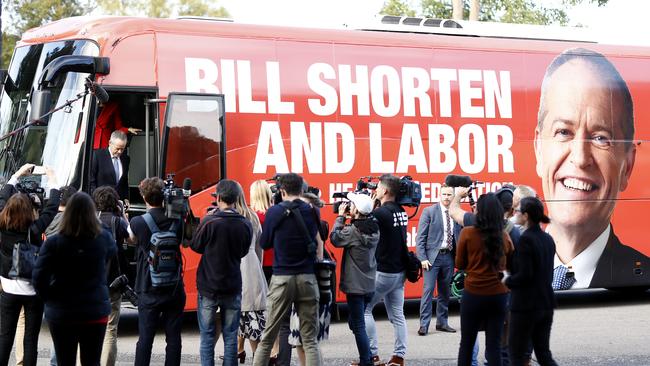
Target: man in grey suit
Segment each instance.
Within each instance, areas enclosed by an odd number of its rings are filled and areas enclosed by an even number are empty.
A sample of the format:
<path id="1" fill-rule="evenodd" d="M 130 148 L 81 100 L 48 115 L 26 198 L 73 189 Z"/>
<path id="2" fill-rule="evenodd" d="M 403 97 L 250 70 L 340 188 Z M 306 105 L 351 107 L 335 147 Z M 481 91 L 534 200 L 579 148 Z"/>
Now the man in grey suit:
<path id="1" fill-rule="evenodd" d="M 440 191 L 440 202 L 424 209 L 419 221 L 416 242 L 416 253 L 422 264 L 424 284 L 420 308 L 420 327 L 417 333 L 422 336 L 427 334 L 432 315 L 432 296 L 437 281 L 438 291 L 436 313 L 436 330 L 453 333 L 457 331 L 448 325 L 448 306 L 450 294 L 450 286 L 454 269 L 454 249 L 461 227 L 451 219 L 448 211 L 454 192 L 454 188 L 443 185 Z"/>

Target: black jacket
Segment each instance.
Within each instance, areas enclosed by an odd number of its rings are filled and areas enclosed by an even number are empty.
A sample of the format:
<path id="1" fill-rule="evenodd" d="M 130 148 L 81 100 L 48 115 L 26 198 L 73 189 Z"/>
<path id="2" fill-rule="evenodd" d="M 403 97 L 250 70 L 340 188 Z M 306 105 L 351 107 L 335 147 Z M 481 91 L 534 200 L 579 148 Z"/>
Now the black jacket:
<path id="1" fill-rule="evenodd" d="M 57 213 L 60 200 L 60 192 L 56 189 L 52 189 L 46 205 L 40 213 L 39 218 L 32 223 L 29 229 L 30 233 L 29 238 L 32 245 L 41 246 L 42 242 L 42 234 L 52 221 L 54 217 Z M 1 231 L 0 234 L 0 276 L 8 278 L 8 274 L 11 268 L 12 260 L 13 247 L 16 242 L 27 240 L 28 232 Z M 0 191 L 0 211 L 2 211 L 11 196 L 18 193 L 17 189 L 11 184 L 5 184 Z"/>
<path id="2" fill-rule="evenodd" d="M 649 257 L 634 249 L 622 243 L 614 233 L 614 228 L 612 226 L 606 247 L 600 257 L 590 284 L 590 288 L 602 287 L 606 288 L 625 287 L 650 287 L 650 275 L 649 271 L 650 261 Z"/>
<path id="3" fill-rule="evenodd" d="M 116 176 L 110 154 L 107 148 L 94 150 L 90 175 L 90 194 L 97 188 L 105 185 L 114 187 L 118 193 L 121 199 L 128 199 L 128 175 L 130 159 L 125 153 L 121 154 L 120 159 L 122 166 L 122 177 L 116 185 Z"/>
<path id="4" fill-rule="evenodd" d="M 116 254 L 115 243 L 111 235 L 107 230 L 103 230 L 96 238 L 76 240 L 58 234 L 48 238 L 42 247 L 33 272 L 33 284 L 37 293 L 45 302 L 45 316 L 48 320 L 57 322 L 78 321 L 88 321 L 100 319 L 108 315 L 111 310 L 106 279 L 106 260 Z"/>
<path id="5" fill-rule="evenodd" d="M 543 231 L 537 224 L 529 228 L 521 235 L 519 242 L 514 251 L 512 269 L 512 275 L 506 279 L 506 284 L 511 290 L 511 312 L 552 310 L 556 306 L 556 302 L 552 286 L 554 266 L 555 244 L 551 236 Z"/>
<path id="6" fill-rule="evenodd" d="M 191 242 L 190 246 L 195 252 L 202 254 L 197 273 L 197 286 L 199 293 L 203 296 L 210 298 L 220 295 L 228 295 L 241 293 L 242 285 L 240 266 L 241 260 L 248 252 L 252 239 L 252 226 L 249 220 L 233 210 L 228 209 L 223 211 L 216 211 L 205 216 Z"/>

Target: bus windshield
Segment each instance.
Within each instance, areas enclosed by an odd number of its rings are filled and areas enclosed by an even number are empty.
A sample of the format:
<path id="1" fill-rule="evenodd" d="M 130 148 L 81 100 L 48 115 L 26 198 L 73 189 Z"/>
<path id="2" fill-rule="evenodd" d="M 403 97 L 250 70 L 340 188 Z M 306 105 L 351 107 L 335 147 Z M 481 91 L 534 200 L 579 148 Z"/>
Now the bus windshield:
<path id="1" fill-rule="evenodd" d="M 0 175 L 7 180 L 22 164 L 31 163 L 53 168 L 59 184 L 80 186 L 80 159 L 87 126 L 89 106 L 88 96 L 49 116 L 47 125 L 30 127 L 5 140 L 0 143 Z M 13 85 L 4 88 L 0 97 L 0 134 L 4 135 L 28 123 L 28 117 L 31 106 L 30 93 L 37 89 L 42 70 L 55 58 L 66 55 L 78 55 L 97 56 L 99 49 L 95 43 L 84 40 L 70 40 L 17 47 L 8 71 Z M 63 104 L 84 90 L 84 80 L 89 74 L 71 73 L 65 74 L 65 80 L 61 86 L 52 89 L 52 103 L 50 109 Z M 41 186 L 48 189 L 47 178 L 42 176 Z"/>

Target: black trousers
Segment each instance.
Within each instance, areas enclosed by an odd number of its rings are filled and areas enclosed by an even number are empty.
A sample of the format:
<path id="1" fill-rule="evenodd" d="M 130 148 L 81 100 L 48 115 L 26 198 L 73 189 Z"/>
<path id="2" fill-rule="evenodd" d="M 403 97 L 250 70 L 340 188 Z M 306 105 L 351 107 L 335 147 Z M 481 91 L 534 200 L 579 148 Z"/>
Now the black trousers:
<path id="1" fill-rule="evenodd" d="M 101 354 L 106 328 L 106 323 L 79 323 L 59 322 L 49 321 L 48 323 L 55 349 L 57 364 L 59 366 L 76 366 L 77 347 L 80 351 L 80 360 L 82 366 L 98 366 L 100 363 Z"/>
<path id="2" fill-rule="evenodd" d="M 458 366 L 470 366 L 472 362 L 472 353 L 478 332 L 482 324 L 485 324 L 486 340 L 485 351 L 487 360 L 489 366 L 502 366 L 500 347 L 501 339 L 506 312 L 507 294 L 493 295 L 475 295 L 468 292 L 464 291 L 462 295 L 461 306 L 461 339 L 458 360 Z"/>
<path id="3" fill-rule="evenodd" d="M 15 337 L 18 320 L 21 308 L 24 308 L 25 316 L 24 355 L 24 366 L 35 366 L 37 362 L 38 339 L 42 320 L 44 305 L 40 298 L 35 296 L 16 295 L 4 292 L 0 292 L 0 365 L 6 365 L 8 364 Z"/>
<path id="4" fill-rule="evenodd" d="M 553 319 L 553 310 L 548 311 L 522 312 L 511 312 L 509 341 L 510 361 L 512 366 L 519 366 L 523 365 L 529 354 L 528 350 L 531 339 L 538 363 L 543 366 L 557 366 L 556 362 L 553 360 L 549 345 L 551 328 Z"/>
<path id="5" fill-rule="evenodd" d="M 167 292 L 151 292 L 139 294 L 138 315 L 138 330 L 139 336 L 136 347 L 135 362 L 135 366 L 148 366 L 150 362 L 153 343 L 156 330 L 160 324 L 164 327 L 166 337 L 165 362 L 165 366 L 176 366 L 180 365 L 181 359 L 181 337 L 183 313 L 186 299 L 184 290 L 178 288 L 178 290 Z"/>

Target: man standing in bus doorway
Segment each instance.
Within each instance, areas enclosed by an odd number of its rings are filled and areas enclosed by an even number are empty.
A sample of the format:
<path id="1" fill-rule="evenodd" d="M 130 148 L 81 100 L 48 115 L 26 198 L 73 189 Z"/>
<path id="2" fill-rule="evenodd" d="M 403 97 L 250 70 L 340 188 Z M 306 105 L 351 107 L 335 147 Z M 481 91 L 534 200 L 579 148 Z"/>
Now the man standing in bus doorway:
<path id="1" fill-rule="evenodd" d="M 454 188 L 443 184 L 440 190 L 440 202 L 424 209 L 419 221 L 416 239 L 416 253 L 421 262 L 423 270 L 424 285 L 420 305 L 420 325 L 418 333 L 421 337 L 427 334 L 432 315 L 432 295 L 437 282 L 438 292 L 436 304 L 436 331 L 455 333 L 457 331 L 448 325 L 448 306 L 450 294 L 450 286 L 454 269 L 454 251 L 456 240 L 460 235 L 461 226 L 452 220 L 449 214 L 449 208 L 454 192 Z"/>
<path id="2" fill-rule="evenodd" d="M 408 216 L 403 208 L 396 201 L 400 186 L 400 181 L 398 177 L 389 174 L 385 174 L 380 177 L 374 197 L 381 202 L 381 206 L 373 211 L 374 215 L 378 222 L 380 230 L 380 239 L 375 253 L 377 264 L 375 292 L 370 302 L 366 307 L 365 316 L 366 331 L 370 342 L 371 353 L 374 365 L 382 365 L 378 352 L 378 336 L 372 311 L 375 305 L 383 299 L 389 319 L 393 326 L 395 334 L 394 350 L 391 358 L 386 365 L 391 366 L 403 365 L 407 346 L 407 331 L 404 313 L 404 292 L 405 270 L 404 252 L 406 244 L 406 230 L 408 222 Z"/>
<path id="3" fill-rule="evenodd" d="M 542 188 L 552 221 L 546 229 L 557 244 L 554 268 L 554 289 L 650 285 L 650 276 L 642 271 L 635 273 L 634 267 L 648 267 L 648 257 L 620 242 L 610 222 L 619 192 L 623 192 L 627 187 L 635 162 L 633 103 L 628 86 L 612 63 L 599 53 L 581 48 L 567 50 L 555 58 L 547 68 L 542 85 L 539 110 L 534 145 L 537 163 L 536 170 L 542 181 Z"/>
<path id="4" fill-rule="evenodd" d="M 127 136 L 123 131 L 115 130 L 111 135 L 108 148 L 94 151 L 90 176 L 90 194 L 98 187 L 106 185 L 114 187 L 122 200 L 128 200 L 128 174 L 130 159 L 125 152 L 127 144 Z"/>

